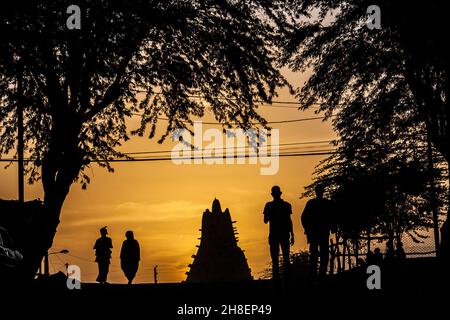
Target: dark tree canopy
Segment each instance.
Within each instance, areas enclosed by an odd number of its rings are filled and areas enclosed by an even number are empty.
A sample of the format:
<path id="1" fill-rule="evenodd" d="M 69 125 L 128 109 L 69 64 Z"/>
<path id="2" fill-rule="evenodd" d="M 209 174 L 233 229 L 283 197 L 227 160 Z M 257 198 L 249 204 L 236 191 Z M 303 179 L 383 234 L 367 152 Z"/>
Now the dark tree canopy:
<path id="1" fill-rule="evenodd" d="M 397 108 L 401 108 L 400 112 L 411 110 L 418 113 L 422 121 L 427 124 L 434 146 L 449 160 L 449 111 L 448 105 L 449 85 L 449 50 L 445 40 L 446 36 L 445 2 L 436 0 L 413 3 L 409 1 L 383 0 L 375 2 L 381 8 L 381 30 L 369 30 L 366 25 L 367 19 L 367 9 L 374 1 L 317 0 L 303 1 L 292 0 L 292 7 L 312 12 L 311 19 L 297 21 L 287 28 L 289 34 L 284 41 L 284 60 L 295 70 L 313 69 L 313 74 L 297 94 L 305 109 L 318 102 L 321 106 L 320 111 L 326 111 L 330 116 L 333 111 L 343 110 L 348 113 L 361 113 L 361 119 L 366 121 L 367 126 L 382 124 L 387 118 L 397 113 Z M 362 105 L 367 107 L 364 112 L 360 110 Z"/>
<path id="2" fill-rule="evenodd" d="M 327 186 L 328 195 L 334 202 L 336 206 L 333 216 L 333 224 L 340 233 L 347 238 L 356 240 L 369 230 L 372 236 L 400 237 L 407 234 L 414 240 L 420 239 L 421 231 L 426 231 L 433 226 L 433 211 L 443 215 L 447 203 L 445 195 L 446 188 L 445 184 L 447 173 L 443 165 L 444 159 L 435 151 L 433 155 L 442 163 L 430 172 L 427 155 L 426 145 L 420 135 L 416 135 L 416 141 L 393 141 L 388 139 L 373 141 L 365 146 L 357 146 L 344 142 L 338 145 L 337 152 L 325 160 L 316 168 L 315 182 L 307 188 L 305 195 L 312 195 L 315 186 L 319 184 Z"/>
<path id="3" fill-rule="evenodd" d="M 281 1 L 251 0 L 244 1 L 224 0 L 157 0 L 89 1 L 45 0 L 27 1 L 17 0 L 0 12 L 0 155 L 14 151 L 17 135 L 17 103 L 22 104 L 24 114 L 26 155 L 34 161 L 26 163 L 31 183 L 41 178 L 45 194 L 44 203 L 48 209 L 46 239 L 40 249 L 45 251 L 51 244 L 58 223 L 61 207 L 72 183 L 78 179 L 85 187 L 89 180 L 85 170 L 93 160 L 112 170 L 107 160 L 125 156 L 115 149 L 129 138 L 130 129 L 136 129 L 131 133 L 144 135 L 149 126 L 149 136 L 153 138 L 159 116 L 169 118 L 166 130 L 160 141 L 174 130 L 192 124 L 191 118 L 203 116 L 208 108 L 223 126 L 237 125 L 247 129 L 257 122 L 265 123 L 256 110 L 259 102 L 271 102 L 277 87 L 287 84 L 275 65 L 277 52 L 274 45 L 278 38 L 278 24 L 283 21 Z M 70 15 L 66 12 L 67 6 L 77 4 L 81 10 L 81 29 L 69 30 L 65 24 Z M 127 128 L 125 120 L 137 113 L 142 115 L 140 128 Z M 193 95 L 202 96 L 201 100 L 192 98 Z"/>
<path id="4" fill-rule="evenodd" d="M 434 185 L 440 205 L 448 189 L 442 179 L 448 179 L 448 174 L 442 170 L 442 161 L 449 163 L 449 109 L 448 105 L 449 85 L 449 54 L 445 39 L 446 26 L 444 1 L 423 1 L 419 2 L 382 0 L 378 1 L 312 0 L 308 1 L 292 0 L 292 8 L 311 12 L 309 19 L 297 19 L 286 27 L 287 35 L 283 42 L 283 60 L 294 70 L 304 71 L 311 70 L 312 75 L 297 93 L 303 109 L 319 104 L 318 112 L 323 112 L 333 119 L 333 124 L 339 136 L 337 153 L 321 164 L 316 172 L 317 182 L 324 183 L 330 186 L 330 195 L 345 203 L 352 203 L 353 209 L 345 211 L 350 225 L 349 230 L 356 230 L 369 224 L 375 225 L 374 232 L 391 233 L 392 227 L 387 224 L 396 224 L 399 232 L 406 232 L 430 226 L 430 186 Z M 381 8 L 381 30 L 367 28 L 367 8 L 375 3 Z M 427 137 L 432 141 L 434 150 L 434 169 L 430 169 L 427 163 Z"/>
<path id="5" fill-rule="evenodd" d="M 170 119 L 167 128 L 167 133 L 190 122 L 190 118 L 203 116 L 207 105 L 213 111 L 218 121 L 224 125 L 237 122 L 243 127 L 251 126 L 252 121 L 264 122 L 255 111 L 255 100 L 267 102 L 274 96 L 276 87 L 285 83 L 274 64 L 274 53 L 271 47 L 275 38 L 275 31 L 264 12 L 275 7 L 269 1 L 78 1 L 82 14 L 81 30 L 68 30 L 66 26 L 66 7 L 73 2 L 61 1 L 34 1 L 31 6 L 17 1 L 15 10 L 2 12 L 2 41 L 0 64 L 2 106 L 0 116 L 2 131 L 0 153 L 7 153 L 13 148 L 16 137 L 14 133 L 15 126 L 16 86 L 18 75 L 23 74 L 23 103 L 25 110 L 26 140 L 27 151 L 31 158 L 35 159 L 32 178 L 39 174 L 35 169 L 48 161 L 69 163 L 68 158 L 72 158 L 82 170 L 92 160 L 105 161 L 114 156 L 123 156 L 114 150 L 121 142 L 129 138 L 124 119 L 135 113 L 143 114 L 142 125 L 135 133 L 143 134 L 147 124 L 151 126 L 150 135 L 153 136 L 158 116 L 165 116 Z M 202 101 L 191 99 L 189 95 L 200 95 L 204 97 Z"/>

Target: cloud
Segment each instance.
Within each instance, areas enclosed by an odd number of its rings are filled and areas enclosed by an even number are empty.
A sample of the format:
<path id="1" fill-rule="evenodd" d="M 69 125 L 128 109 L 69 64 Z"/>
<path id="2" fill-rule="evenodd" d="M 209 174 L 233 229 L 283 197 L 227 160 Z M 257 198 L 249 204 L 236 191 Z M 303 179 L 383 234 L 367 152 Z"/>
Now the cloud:
<path id="1" fill-rule="evenodd" d="M 65 210 L 62 215 L 64 219 L 64 227 L 77 227 L 98 224 L 107 222 L 108 224 L 128 222 L 129 223 L 142 223 L 140 224 L 163 222 L 177 222 L 195 219 L 200 219 L 202 214 L 205 209 L 205 205 L 186 201 L 171 201 L 159 203 L 127 202 L 114 205 L 106 205 Z"/>

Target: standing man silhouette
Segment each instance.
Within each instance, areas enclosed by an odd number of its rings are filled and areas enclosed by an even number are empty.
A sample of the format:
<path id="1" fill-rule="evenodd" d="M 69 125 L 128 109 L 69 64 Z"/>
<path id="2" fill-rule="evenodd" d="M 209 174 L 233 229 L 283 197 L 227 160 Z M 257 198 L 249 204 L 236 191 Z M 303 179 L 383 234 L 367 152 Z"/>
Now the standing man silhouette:
<path id="1" fill-rule="evenodd" d="M 123 242 L 120 255 L 121 263 L 121 268 L 125 275 L 128 280 L 128 284 L 131 285 L 134 278 L 137 272 L 139 266 L 140 256 L 140 247 L 138 241 L 134 237 L 133 231 L 127 231 L 125 234 L 126 238 Z"/>
<path id="2" fill-rule="evenodd" d="M 95 250 L 96 260 L 95 260 L 98 264 L 99 273 L 96 281 L 102 284 L 107 284 L 107 279 L 112 251 L 111 249 L 113 248 L 111 238 L 107 237 L 108 231 L 106 226 L 102 228 L 100 230 L 101 238 L 97 239 L 95 244 L 93 248 Z"/>
<path id="3" fill-rule="evenodd" d="M 269 223 L 269 241 L 272 264 L 273 279 L 277 285 L 280 279 L 279 270 L 279 252 L 281 247 L 283 258 L 284 274 L 286 283 L 289 284 L 290 278 L 290 251 L 289 246 L 294 244 L 294 235 L 291 217 L 292 211 L 291 205 L 280 197 L 282 193 L 279 186 L 273 186 L 271 190 L 271 194 L 274 200 L 266 204 L 264 210 L 264 222 L 265 224 Z"/>
<path id="4" fill-rule="evenodd" d="M 308 201 L 302 214 L 301 219 L 307 240 L 310 245 L 311 265 L 312 276 L 317 275 L 317 269 L 319 254 L 320 251 L 320 260 L 319 275 L 326 275 L 329 257 L 329 246 L 330 224 L 330 212 L 331 208 L 330 201 L 323 197 L 324 191 L 324 187 L 318 184 L 315 189 L 316 194 L 316 198 Z"/>

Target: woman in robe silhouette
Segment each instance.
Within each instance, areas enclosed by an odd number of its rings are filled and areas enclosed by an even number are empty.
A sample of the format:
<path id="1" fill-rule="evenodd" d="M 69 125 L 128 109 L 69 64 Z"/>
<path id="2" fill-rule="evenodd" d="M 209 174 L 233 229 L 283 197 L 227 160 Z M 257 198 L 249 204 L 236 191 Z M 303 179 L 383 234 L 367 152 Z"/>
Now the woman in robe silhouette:
<path id="1" fill-rule="evenodd" d="M 121 263 L 121 267 L 125 275 L 128 280 L 128 284 L 131 285 L 134 278 L 138 269 L 140 258 L 140 249 L 138 241 L 134 239 L 134 235 L 132 231 L 127 231 L 125 235 L 127 239 L 123 242 L 120 255 Z"/>

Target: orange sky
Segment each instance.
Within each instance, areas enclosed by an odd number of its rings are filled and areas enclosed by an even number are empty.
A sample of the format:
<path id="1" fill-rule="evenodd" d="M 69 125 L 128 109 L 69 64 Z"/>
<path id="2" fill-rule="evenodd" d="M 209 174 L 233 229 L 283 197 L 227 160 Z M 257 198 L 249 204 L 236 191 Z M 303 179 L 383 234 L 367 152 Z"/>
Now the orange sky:
<path id="1" fill-rule="evenodd" d="M 100 227 L 107 225 L 114 246 L 109 282 L 126 283 L 125 278 L 120 269 L 119 252 L 126 230 L 133 230 L 141 246 L 141 263 L 135 282 L 153 282 L 153 265 L 159 265 L 159 282 L 174 282 L 184 280 L 188 264 L 192 262 L 191 255 L 197 253 L 195 245 L 199 244 L 201 217 L 205 209 L 210 207 L 215 196 L 219 199 L 223 209 L 229 208 L 239 233 L 239 246 L 244 250 L 254 277 L 258 278 L 262 269 L 266 267 L 270 259 L 267 240 L 268 226 L 262 222 L 262 210 L 266 202 L 271 200 L 270 189 L 273 184 L 281 185 L 284 199 L 292 204 L 294 228 L 296 238 L 295 251 L 306 248 L 306 241 L 300 226 L 300 215 L 306 200 L 298 198 L 306 185 L 310 183 L 314 167 L 325 156 L 281 157 L 278 175 L 264 176 L 260 174 L 260 165 L 175 165 L 171 161 L 130 163 L 114 163 L 115 173 L 111 174 L 96 165 L 92 166 L 91 174 L 92 182 L 84 192 L 79 185 L 73 185 L 63 208 L 61 220 L 52 250 L 69 249 L 70 255 L 50 256 L 51 272 L 63 270 L 63 263 L 78 264 L 81 268 L 82 281 L 91 282 L 95 280 L 97 269 L 92 248 Z M 272 125 L 280 131 L 280 143 L 326 140 L 335 138 L 330 124 L 317 121 Z M 0 199 L 17 199 L 16 165 L 6 169 L 0 169 Z M 262 107 L 261 112 L 269 121 L 273 121 L 314 116 L 313 111 L 304 112 L 291 108 Z M 174 144 L 169 140 L 160 146 L 155 141 L 136 137 L 122 146 L 124 151 L 170 150 Z M 26 199 L 42 198 L 42 189 L 39 183 L 32 186 L 26 185 Z M 293 84 L 301 84 L 302 75 L 286 73 Z M 282 91 L 276 100 L 295 101 L 293 97 Z M 134 129 L 139 119 L 132 119 L 130 129 Z"/>

